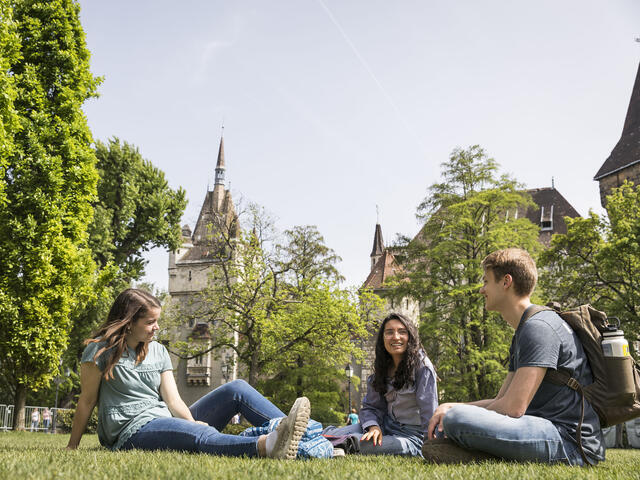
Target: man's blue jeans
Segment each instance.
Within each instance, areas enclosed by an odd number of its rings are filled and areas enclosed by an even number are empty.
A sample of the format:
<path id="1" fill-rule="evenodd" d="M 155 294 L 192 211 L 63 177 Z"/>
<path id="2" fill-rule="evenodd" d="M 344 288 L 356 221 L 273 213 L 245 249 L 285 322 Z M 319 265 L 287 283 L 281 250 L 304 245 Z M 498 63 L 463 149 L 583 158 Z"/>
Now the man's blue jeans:
<path id="1" fill-rule="evenodd" d="M 509 460 L 551 463 L 566 463 L 572 465 L 583 465 L 583 461 L 577 447 L 569 452 L 565 450 L 564 442 L 555 426 L 548 420 L 538 417 L 526 415 L 518 418 L 512 418 L 484 408 L 470 405 L 456 405 L 447 412 L 442 422 L 445 435 L 464 448 L 482 451 Z"/>
<path id="2" fill-rule="evenodd" d="M 177 418 L 157 418 L 147 423 L 125 442 L 122 449 L 161 450 L 173 450 L 195 452 L 232 456 L 257 456 L 257 437 L 244 437 L 219 433 L 229 422 L 233 416 L 239 413 L 255 426 L 259 426 L 271 419 L 286 416 L 282 412 L 256 390 L 243 380 L 235 380 L 212 391 L 193 404 L 190 410 L 195 420 L 206 422 L 208 426 Z"/>
<path id="3" fill-rule="evenodd" d="M 323 434 L 335 436 L 349 435 L 355 437 L 359 441 L 360 449 L 359 454 L 366 455 L 392 455 L 415 456 L 422 456 L 421 449 L 423 441 L 422 427 L 418 425 L 408 425 L 399 423 L 392 419 L 389 415 L 385 415 L 381 428 L 383 436 L 381 445 L 373 445 L 373 441 L 368 441 L 360 442 L 359 440 L 364 433 L 360 423 L 343 427 L 329 426 L 323 430 Z"/>

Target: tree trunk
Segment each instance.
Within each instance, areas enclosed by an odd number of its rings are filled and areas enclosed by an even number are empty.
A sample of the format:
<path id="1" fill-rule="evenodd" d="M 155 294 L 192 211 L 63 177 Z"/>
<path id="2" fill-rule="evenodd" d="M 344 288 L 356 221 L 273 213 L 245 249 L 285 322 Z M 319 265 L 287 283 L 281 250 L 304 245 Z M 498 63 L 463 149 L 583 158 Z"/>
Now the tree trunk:
<path id="1" fill-rule="evenodd" d="M 302 379 L 302 375 L 298 372 L 301 372 L 304 365 L 303 360 L 301 356 L 298 356 L 297 361 L 298 371 L 296 375 L 297 379 L 296 380 L 296 397 L 302 397 L 304 393 L 303 390 Z"/>
<path id="2" fill-rule="evenodd" d="M 13 431 L 25 430 L 25 415 L 26 395 L 27 391 L 26 386 L 19 384 L 16 386 L 16 390 L 14 406 L 13 427 Z"/>
<path id="3" fill-rule="evenodd" d="M 255 387 L 258 379 L 258 356 L 257 351 L 254 350 L 254 352 L 251 356 L 250 360 L 248 376 L 248 382 L 251 386 Z"/>

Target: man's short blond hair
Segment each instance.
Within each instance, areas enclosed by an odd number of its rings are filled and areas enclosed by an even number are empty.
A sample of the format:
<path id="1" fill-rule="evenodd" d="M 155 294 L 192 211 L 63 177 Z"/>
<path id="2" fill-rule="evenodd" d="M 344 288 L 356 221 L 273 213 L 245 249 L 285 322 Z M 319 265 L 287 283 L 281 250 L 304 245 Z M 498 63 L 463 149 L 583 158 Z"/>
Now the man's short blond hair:
<path id="1" fill-rule="evenodd" d="M 519 297 L 530 296 L 534 290 L 537 282 L 537 270 L 535 262 L 527 251 L 517 248 L 502 249 L 491 253 L 482 261 L 482 265 L 485 270 L 491 270 L 496 280 L 498 280 L 509 274 L 513 280 L 514 291 Z"/>

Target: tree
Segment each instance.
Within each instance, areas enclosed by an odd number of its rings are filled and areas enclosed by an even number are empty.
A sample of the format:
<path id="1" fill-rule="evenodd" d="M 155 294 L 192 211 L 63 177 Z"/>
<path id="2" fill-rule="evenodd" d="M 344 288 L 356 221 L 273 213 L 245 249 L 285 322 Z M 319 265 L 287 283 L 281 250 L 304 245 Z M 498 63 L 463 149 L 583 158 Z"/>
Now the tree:
<path id="1" fill-rule="evenodd" d="M 363 352 L 356 348 L 358 339 L 365 337 L 367 333 L 366 326 L 360 315 L 357 296 L 328 283 L 310 285 L 300 303 L 290 303 L 274 321 L 267 323 L 263 331 L 263 359 L 267 360 L 260 367 L 258 384 L 261 391 L 278 405 L 289 405 L 299 396 L 307 396 L 311 400 L 314 418 L 320 421 L 333 423 L 342 421 L 344 409 L 338 409 L 343 402 L 344 365 L 349 362 L 352 356 L 361 357 Z"/>
<path id="2" fill-rule="evenodd" d="M 344 280 L 334 265 L 341 260 L 335 252 L 324 244 L 324 239 L 315 226 L 296 226 L 292 229 L 285 231 L 283 243 L 277 247 L 280 257 L 280 269 L 287 274 L 287 279 L 292 286 L 293 291 L 299 294 L 306 292 L 309 285 L 313 285 L 318 280 L 327 279 L 337 282 Z"/>
<path id="3" fill-rule="evenodd" d="M 567 233 L 554 235 L 549 249 L 541 254 L 539 263 L 541 267 L 541 284 L 548 299 L 559 301 L 565 307 L 588 303 L 612 316 L 618 317 L 627 337 L 640 340 L 640 247 L 640 189 L 627 181 L 606 198 L 607 216 L 601 216 L 591 211 L 587 218 L 565 219 L 567 223 Z"/>
<path id="4" fill-rule="evenodd" d="M 92 215 L 91 203 L 95 196 L 97 176 L 91 135 L 81 108 L 85 100 L 94 95 L 99 81 L 89 71 L 89 55 L 78 16 L 79 6 L 71 0 L 53 0 L 49 2 L 25 0 L 11 2 L 20 51 L 8 60 L 9 74 L 15 90 L 14 109 L 17 115 L 17 124 L 11 135 L 11 149 L 3 159 L 1 183 L 5 202 L 0 211 L 0 355 L 4 373 L 10 382 L 15 398 L 14 428 L 23 425 L 26 391 L 45 387 L 57 373 L 60 354 L 66 348 L 72 315 L 91 297 L 95 276 L 95 266 L 88 248 L 86 231 Z"/>
<path id="5" fill-rule="evenodd" d="M 121 144 L 119 138 L 113 138 L 106 145 L 98 140 L 95 149 L 99 174 L 98 191 L 98 199 L 94 206 L 94 218 L 89 227 L 89 244 L 96 262 L 103 268 L 111 264 L 117 266 L 117 277 L 126 283 L 140 279 L 144 273 L 145 261 L 141 255 L 155 247 L 164 247 L 175 251 L 182 243 L 180 220 L 186 206 L 185 191 L 181 188 L 174 190 L 170 188 L 163 172 L 142 156 L 136 147 L 126 142 Z"/>
<path id="6" fill-rule="evenodd" d="M 464 150 L 454 149 L 448 162 L 442 163 L 444 182 L 430 186 L 426 199 L 418 206 L 417 217 L 425 221 L 423 228 L 414 240 L 406 239 L 402 253 L 408 272 L 408 282 L 397 278 L 394 284 L 394 295 L 399 298 L 410 296 L 421 302 L 421 337 L 441 379 L 439 386 L 441 399 L 454 400 L 489 398 L 495 395 L 504 377 L 510 338 L 512 334 L 505 323 L 496 316 L 485 311 L 483 299 L 478 292 L 483 274 L 481 262 L 487 254 L 497 249 L 518 246 L 535 254 L 539 248 L 537 227 L 522 215 L 516 219 L 514 213 L 534 204 L 514 180 L 505 175 L 497 178 L 498 164 L 477 145 Z"/>
<path id="7" fill-rule="evenodd" d="M 254 205 L 244 212 L 248 217 L 243 229 L 221 217 L 211 228 L 211 254 L 216 260 L 208 285 L 193 305 L 175 315 L 181 324 L 188 317 L 208 322 L 213 343 L 208 350 L 228 348 L 233 350 L 250 383 L 255 386 L 262 379 L 273 379 L 284 389 L 273 399 L 284 404 L 289 401 L 289 394 L 298 396 L 303 393 L 333 400 L 340 387 L 336 379 L 342 376 L 335 367 L 346 363 L 355 350 L 352 339 L 367 334 L 354 295 L 338 287 L 339 275 L 334 265 L 338 258 L 332 250 L 326 247 L 320 233 L 312 226 L 296 227 L 288 231 L 280 238 L 275 233 L 272 222 L 264 210 Z M 172 350 L 189 358 L 204 353 L 197 346 L 172 342 Z M 305 378 L 304 373 L 313 368 L 320 374 L 315 378 Z M 311 383 L 320 389 L 311 394 Z"/>

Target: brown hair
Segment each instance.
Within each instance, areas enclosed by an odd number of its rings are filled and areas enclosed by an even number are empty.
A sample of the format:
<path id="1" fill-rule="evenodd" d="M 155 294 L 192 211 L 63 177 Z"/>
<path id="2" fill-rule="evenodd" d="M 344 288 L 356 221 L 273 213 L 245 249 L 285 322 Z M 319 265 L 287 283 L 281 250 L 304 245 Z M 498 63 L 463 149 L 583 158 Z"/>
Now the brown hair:
<path id="1" fill-rule="evenodd" d="M 113 368 L 121 357 L 127 346 L 125 337 L 132 324 L 145 315 L 153 308 L 161 308 L 160 302 L 152 295 L 144 290 L 129 288 L 120 293 L 114 302 L 109 312 L 107 319 L 98 329 L 91 338 L 84 341 L 85 345 L 98 342 L 106 342 L 105 346 L 99 349 L 94 357 L 94 361 L 106 351 L 111 351 L 104 372 L 104 378 L 108 380 L 113 377 Z M 148 343 L 140 342 L 136 347 L 136 363 L 142 362 L 148 353 Z"/>
<path id="2" fill-rule="evenodd" d="M 482 265 L 485 270 L 491 270 L 496 280 L 501 278 L 508 274 L 512 277 L 513 281 L 514 291 L 520 297 L 531 295 L 537 283 L 537 269 L 534 261 L 528 252 L 522 249 L 516 248 L 503 249 L 491 253 L 482 261 Z"/>

